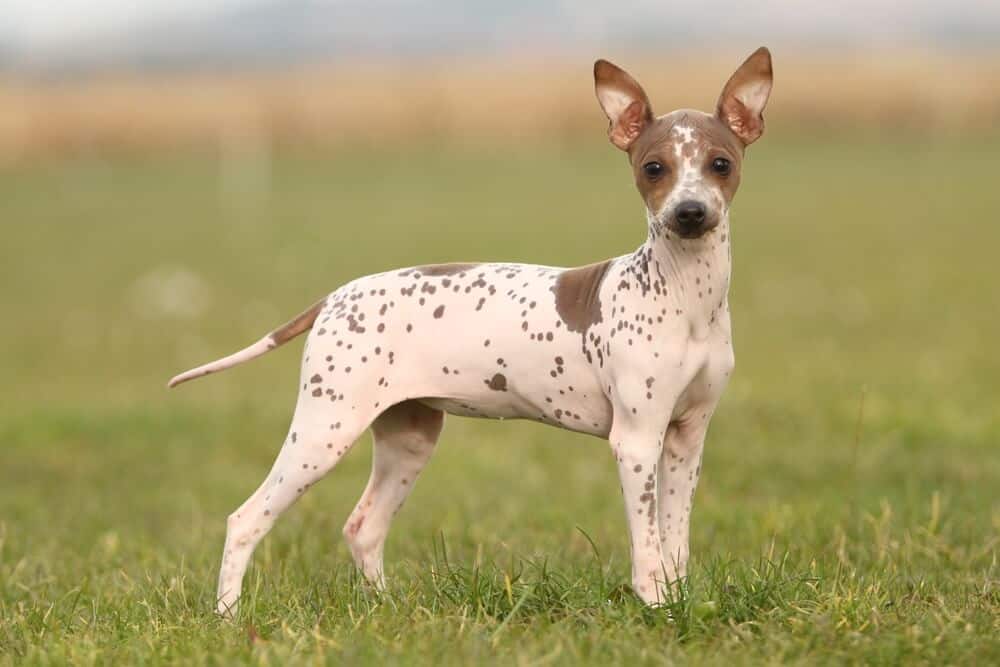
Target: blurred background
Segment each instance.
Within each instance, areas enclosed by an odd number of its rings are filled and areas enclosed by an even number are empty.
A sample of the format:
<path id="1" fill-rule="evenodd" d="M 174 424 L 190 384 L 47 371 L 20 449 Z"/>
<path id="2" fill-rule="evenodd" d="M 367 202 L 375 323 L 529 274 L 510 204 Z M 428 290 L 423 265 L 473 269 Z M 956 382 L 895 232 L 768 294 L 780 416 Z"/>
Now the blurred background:
<path id="1" fill-rule="evenodd" d="M 62 599 L 81 570 L 108 587 L 106 605 L 127 604 L 113 593 L 143 589 L 136 572 L 164 572 L 185 561 L 208 600 L 226 515 L 262 480 L 287 427 L 298 366 L 298 343 L 236 370 L 167 392 L 162 385 L 174 373 L 239 349 L 352 277 L 400 266 L 443 261 L 513 260 L 567 266 L 632 251 L 645 239 L 645 218 L 624 159 L 606 140 L 606 120 L 594 100 L 591 67 L 596 57 L 610 58 L 641 80 L 659 114 L 681 106 L 711 110 L 726 78 L 754 48 L 767 44 L 774 55 L 775 83 L 763 139 L 751 147 L 733 212 L 736 373 L 713 424 L 695 511 L 692 553 L 751 561 L 770 542 L 830 568 L 893 563 L 910 578 L 948 572 L 972 583 L 994 580 L 1000 518 L 998 303 L 1000 228 L 1000 3 L 988 0 L 777 0 L 668 3 L 647 1 L 269 0 L 5 0 L 0 18 L 0 546 L 8 533 L 0 589 L 12 601 Z M 452 419 L 439 452 L 390 540 L 388 561 L 424 563 L 430 537 L 442 533 L 462 553 L 549 554 L 564 565 L 589 562 L 592 548 L 573 527 L 581 525 L 624 574 L 628 551 L 611 457 L 593 440 L 533 425 Z M 295 573 L 347 562 L 346 550 L 328 548 L 366 479 L 370 448 L 360 447 L 276 529 L 273 549 L 306 551 Z"/>
<path id="2" fill-rule="evenodd" d="M 705 3 L 521 1 L 499 3 L 417 0 L 221 0 L 135 3 L 124 0 L 70 0 L 53 5 L 24 0 L 8 0 L 0 24 L 0 159 L 7 162 L 35 157 L 186 148 L 215 149 L 225 154 L 260 153 L 281 145 L 327 146 L 343 142 L 454 141 L 590 137 L 600 118 L 588 82 L 589 65 L 598 55 L 619 60 L 641 73 L 663 109 L 712 102 L 722 76 L 738 59 L 765 41 L 776 52 L 780 81 L 769 113 L 777 126 L 824 132 L 832 128 L 974 130 L 994 127 L 1000 113 L 1000 65 L 997 60 L 1000 6 L 987 0 L 926 1 L 850 0 L 833 5 L 817 1 L 764 0 L 750 11 L 738 0 Z"/>

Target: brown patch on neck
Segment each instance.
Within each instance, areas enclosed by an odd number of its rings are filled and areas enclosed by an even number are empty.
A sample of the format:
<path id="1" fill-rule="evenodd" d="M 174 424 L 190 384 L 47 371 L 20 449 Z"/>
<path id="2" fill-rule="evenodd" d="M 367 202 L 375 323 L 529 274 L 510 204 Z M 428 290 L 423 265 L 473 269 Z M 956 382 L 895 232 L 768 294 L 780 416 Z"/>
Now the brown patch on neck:
<path id="1" fill-rule="evenodd" d="M 273 331 L 270 335 L 271 340 L 276 346 L 282 344 L 308 330 L 312 327 L 314 323 L 326 302 L 326 296 L 308 309 L 284 325 Z"/>
<path id="2" fill-rule="evenodd" d="M 448 276 L 471 270 L 480 265 L 477 263 L 447 263 L 443 264 L 435 264 L 416 267 L 417 271 L 424 275 L 431 276 Z"/>
<path id="3" fill-rule="evenodd" d="M 605 261 L 577 268 L 569 269 L 560 274 L 552 288 L 555 295 L 557 312 L 570 331 L 585 332 L 591 325 L 602 321 L 601 306 L 599 295 L 601 285 L 612 260 Z"/>

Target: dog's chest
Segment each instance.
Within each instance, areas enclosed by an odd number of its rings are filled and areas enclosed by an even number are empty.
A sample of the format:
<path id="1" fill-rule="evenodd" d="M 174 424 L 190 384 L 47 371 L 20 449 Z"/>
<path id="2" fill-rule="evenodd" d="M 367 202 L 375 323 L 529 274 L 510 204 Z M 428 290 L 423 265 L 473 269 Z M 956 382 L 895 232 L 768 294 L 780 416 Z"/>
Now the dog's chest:
<path id="1" fill-rule="evenodd" d="M 680 410 L 688 403 L 716 399 L 725 386 L 733 366 L 733 354 L 730 319 L 727 295 L 730 275 L 728 246 L 717 243 L 694 253 L 659 253 L 647 246 L 630 256 L 620 258 L 610 270 L 601 293 L 605 314 L 601 325 L 585 339 L 611 393 L 621 382 L 634 382 L 637 375 L 644 384 L 639 399 L 663 403 L 646 407 Z"/>

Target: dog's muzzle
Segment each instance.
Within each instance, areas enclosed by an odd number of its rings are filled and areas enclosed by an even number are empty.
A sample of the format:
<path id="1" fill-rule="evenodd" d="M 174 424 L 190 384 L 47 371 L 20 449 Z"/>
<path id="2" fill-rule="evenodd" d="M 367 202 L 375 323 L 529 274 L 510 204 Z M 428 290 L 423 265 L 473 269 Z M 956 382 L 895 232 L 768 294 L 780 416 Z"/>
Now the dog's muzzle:
<path id="1" fill-rule="evenodd" d="M 706 205 L 696 200 L 685 200 L 676 205 L 674 209 L 668 215 L 667 226 L 682 238 L 691 239 L 699 238 L 717 226 L 718 222 L 715 216 L 710 215 Z"/>

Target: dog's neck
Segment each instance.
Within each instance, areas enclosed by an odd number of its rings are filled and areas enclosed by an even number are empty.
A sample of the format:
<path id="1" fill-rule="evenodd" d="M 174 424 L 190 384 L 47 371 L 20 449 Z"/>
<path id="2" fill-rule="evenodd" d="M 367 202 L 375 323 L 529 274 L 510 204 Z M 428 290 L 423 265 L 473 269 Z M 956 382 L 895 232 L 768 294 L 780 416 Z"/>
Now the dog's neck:
<path id="1" fill-rule="evenodd" d="M 643 267 L 653 283 L 659 278 L 665 284 L 665 294 L 657 297 L 664 298 L 677 310 L 681 310 L 697 330 L 713 325 L 728 308 L 727 299 L 731 273 L 731 244 L 729 217 L 727 212 L 714 230 L 697 239 L 683 239 L 673 232 L 661 231 L 652 226 L 646 241 L 634 254 L 639 266 Z"/>

